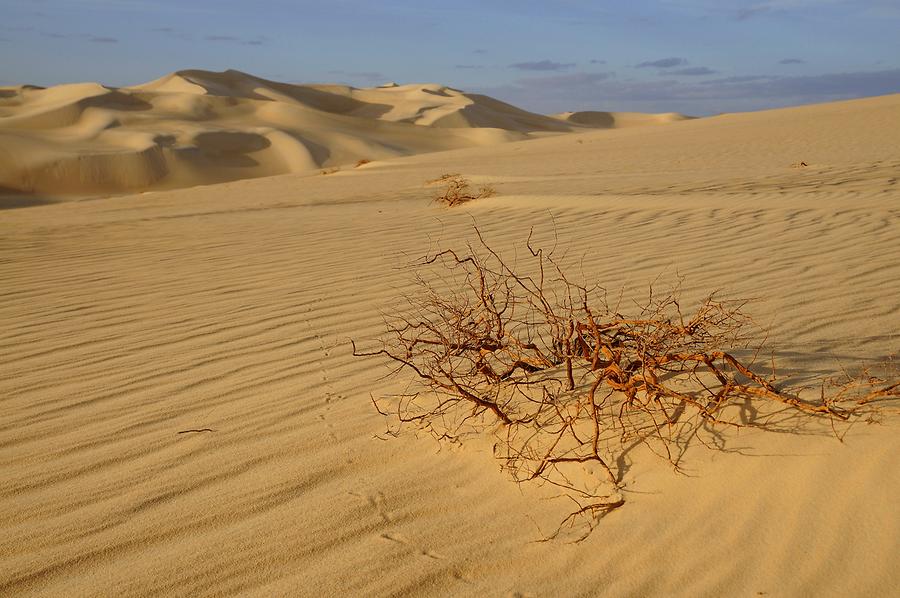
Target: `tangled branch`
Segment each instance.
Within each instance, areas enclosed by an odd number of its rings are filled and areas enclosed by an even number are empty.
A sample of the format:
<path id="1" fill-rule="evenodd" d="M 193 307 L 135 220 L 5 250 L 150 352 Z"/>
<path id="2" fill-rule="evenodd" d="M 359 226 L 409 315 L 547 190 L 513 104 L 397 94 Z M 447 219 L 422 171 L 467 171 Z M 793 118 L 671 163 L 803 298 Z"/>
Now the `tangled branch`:
<path id="1" fill-rule="evenodd" d="M 682 309 L 677 290 L 658 296 L 653 295 L 631 315 L 608 303 L 604 289 L 571 281 L 552 257 L 528 241 L 529 275 L 510 265 L 486 243 L 477 227 L 478 245 L 461 254 L 448 249 L 422 259 L 417 276 L 419 293 L 407 298 L 406 310 L 389 320 L 380 350 L 353 352 L 357 356 L 381 356 L 397 364 L 395 372 L 410 371 L 421 386 L 420 391 L 373 401 L 378 411 L 402 425 L 417 425 L 443 440 L 456 439 L 463 430 L 490 431 L 496 436 L 495 456 L 516 482 L 538 481 L 558 487 L 576 506 L 553 535 L 579 520 L 588 521 L 588 534 L 597 517 L 624 505 L 621 458 L 631 447 L 645 446 L 678 469 L 686 448 L 695 440 L 717 449 L 699 433 L 747 426 L 746 406 L 765 403 L 803 415 L 839 422 L 848 420 L 876 401 L 900 398 L 900 385 L 875 378 L 830 384 L 813 403 L 776 386 L 773 377 L 762 376 L 730 351 L 747 343 L 750 319 L 742 310 L 745 302 L 722 300 L 712 294 L 687 314 Z M 599 472 L 600 480 L 583 472 Z"/>

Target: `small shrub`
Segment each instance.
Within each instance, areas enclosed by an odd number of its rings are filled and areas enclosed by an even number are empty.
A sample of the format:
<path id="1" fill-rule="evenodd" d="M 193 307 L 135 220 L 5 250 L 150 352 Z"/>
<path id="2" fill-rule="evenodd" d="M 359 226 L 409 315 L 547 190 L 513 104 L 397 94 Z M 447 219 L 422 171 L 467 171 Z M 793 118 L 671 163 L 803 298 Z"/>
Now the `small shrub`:
<path id="1" fill-rule="evenodd" d="M 462 176 L 458 173 L 445 173 L 440 176 L 434 179 L 426 181 L 426 185 L 431 185 L 436 183 L 440 183 L 448 180 L 454 178 Z"/>
<path id="2" fill-rule="evenodd" d="M 470 201 L 489 197 L 495 195 L 495 189 L 489 186 L 482 186 L 477 190 L 473 190 L 469 181 L 465 178 L 459 175 L 444 175 L 444 176 L 432 182 L 442 182 L 446 184 L 445 188 L 437 194 L 434 200 L 449 207 L 461 205 Z"/>

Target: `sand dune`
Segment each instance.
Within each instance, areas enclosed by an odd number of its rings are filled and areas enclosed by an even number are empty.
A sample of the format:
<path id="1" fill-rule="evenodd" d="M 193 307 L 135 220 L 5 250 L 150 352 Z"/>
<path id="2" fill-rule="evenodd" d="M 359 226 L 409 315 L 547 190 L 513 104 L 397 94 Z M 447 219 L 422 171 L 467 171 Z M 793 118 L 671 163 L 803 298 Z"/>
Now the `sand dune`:
<path id="1" fill-rule="evenodd" d="M 668 113 L 654 114 L 627 112 L 582 111 L 578 112 L 566 112 L 553 115 L 553 117 L 568 123 L 604 129 L 642 126 L 664 124 L 692 118 L 678 113 Z"/>
<path id="2" fill-rule="evenodd" d="M 150 595 L 759 596 L 887 596 L 897 588 L 900 421 L 890 416 L 879 425 L 857 425 L 840 444 L 825 425 L 773 431 L 723 431 L 724 452 L 693 448 L 680 476 L 654 455 L 635 452 L 624 465 L 629 500 L 581 544 L 534 542 L 569 510 L 551 489 L 512 484 L 498 469 L 488 444 L 441 447 L 426 436 L 377 440 L 385 425 L 368 398 L 405 389 L 378 358 L 352 358 L 347 340 L 378 337 L 382 314 L 415 285 L 403 264 L 435 247 L 459 247 L 472 238 L 473 217 L 495 249 L 514 256 L 534 226 L 537 241 L 565 246 L 587 276 L 636 299 L 656 277 L 683 276 L 686 303 L 715 288 L 732 296 L 757 297 L 750 310 L 768 332 L 784 379 L 806 384 L 840 368 L 882 361 L 900 350 L 900 191 L 896 145 L 900 135 L 900 96 L 688 121 L 675 126 L 599 131 L 397 158 L 327 176 L 290 175 L 196 188 L 3 211 L 0 220 L 0 468 L 0 595 Z M 280 112 L 355 122 L 351 113 L 374 105 L 348 91 L 338 114 L 287 102 L 233 99 L 238 93 L 326 93 L 323 89 L 228 91 L 186 76 L 151 85 L 211 88 L 227 95 L 120 91 L 124 95 L 181 114 Z M 498 195 L 451 211 L 434 204 L 426 180 L 453 171 L 498 188 Z M 31 90 L 52 122 L 88 128 L 60 99 Z M 249 153 L 260 141 L 244 130 L 198 141 Z M 391 119 L 419 118 L 414 109 L 385 101 Z M 185 118 L 175 137 L 217 132 L 189 127 Z M 115 92 L 85 86 L 89 99 Z M 374 128 L 400 125 L 368 116 Z"/>
<path id="3" fill-rule="evenodd" d="M 486 96 L 469 94 L 437 84 L 395 85 L 364 89 L 335 85 L 293 85 L 266 80 L 236 71 L 214 72 L 186 69 L 134 87 L 111 88 L 95 83 L 70 84 L 45 89 L 29 86 L 0 88 L 0 186 L 23 193 L 47 195 L 96 195 L 182 187 L 289 173 L 300 173 L 405 155 L 500 143 L 597 125 L 576 117 L 561 119 L 531 113 Z M 655 118 L 628 117 L 628 123 L 656 122 Z"/>

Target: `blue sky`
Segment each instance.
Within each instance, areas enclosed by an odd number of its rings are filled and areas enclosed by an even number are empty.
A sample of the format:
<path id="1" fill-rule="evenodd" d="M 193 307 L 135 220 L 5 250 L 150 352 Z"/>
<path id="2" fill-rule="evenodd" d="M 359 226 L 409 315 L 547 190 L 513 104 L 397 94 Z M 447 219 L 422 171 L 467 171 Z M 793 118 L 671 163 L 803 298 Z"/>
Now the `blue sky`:
<path id="1" fill-rule="evenodd" d="M 322 2 L 278 0 L 0 0 L 0 84 L 30 83 L 44 85 L 76 81 L 99 81 L 112 86 L 144 82 L 180 68 L 237 69 L 268 78 L 293 82 L 340 82 L 366 87 L 385 82 L 437 82 L 489 95 L 538 112 L 594 109 L 603 110 L 675 111 L 701 115 L 900 92 L 900 0 L 656 0 L 621 2 L 574 0 L 446 0 L 442 2 L 402 0 L 331 0 Z"/>

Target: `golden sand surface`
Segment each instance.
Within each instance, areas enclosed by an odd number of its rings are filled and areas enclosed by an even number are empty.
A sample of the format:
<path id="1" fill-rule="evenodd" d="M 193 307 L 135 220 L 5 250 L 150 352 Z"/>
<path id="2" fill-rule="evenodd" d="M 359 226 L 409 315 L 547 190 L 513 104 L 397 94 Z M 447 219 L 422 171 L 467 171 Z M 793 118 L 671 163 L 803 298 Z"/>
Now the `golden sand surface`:
<path id="1" fill-rule="evenodd" d="M 852 427 L 841 444 L 824 424 L 799 433 L 725 432 L 727 451 L 689 450 L 680 476 L 661 460 L 636 451 L 623 473 L 629 500 L 580 543 L 534 542 L 568 512 L 550 489 L 510 483 L 485 445 L 442 446 L 425 435 L 378 440 L 386 425 L 369 400 L 405 388 L 379 358 L 353 358 L 348 340 L 378 338 L 383 316 L 414 283 L 406 264 L 436 247 L 457 247 L 472 239 L 474 221 L 494 248 L 510 256 L 522 251 L 530 229 L 582 256 L 585 275 L 634 297 L 659 277 L 683 276 L 686 303 L 716 288 L 729 296 L 756 298 L 749 310 L 768 332 L 783 376 L 800 385 L 845 368 L 883 361 L 900 351 L 900 95 L 674 122 L 661 126 L 590 129 L 483 146 L 467 137 L 483 130 L 450 127 L 447 140 L 426 125 L 420 144 L 445 151 L 403 157 L 371 153 L 374 162 L 325 176 L 304 170 L 292 174 L 0 211 L 0 596 L 423 595 L 484 596 L 887 596 L 900 587 L 898 419 Z M 497 195 L 450 210 L 435 203 L 426 181 L 452 171 L 497 189 Z M 201 94 L 196 107 L 181 104 L 188 80 L 171 78 L 145 87 L 144 93 L 172 85 L 172 111 L 215 109 L 216 97 Z M 95 115 L 49 110 L 43 115 L 77 138 Z M 115 161 L 98 163 L 96 183 L 132 172 Z M 253 99 L 230 107 L 252 120 L 267 110 Z M 111 93 L 94 87 L 77 91 L 88 100 Z M 389 114 L 409 119 L 400 101 Z M 334 147 L 355 143 L 341 131 Z M 23 147 L 46 141 L 23 135 Z M 322 166 L 311 151 L 304 165 Z"/>

